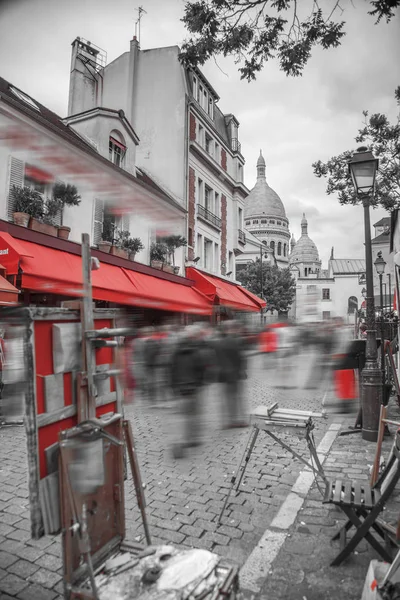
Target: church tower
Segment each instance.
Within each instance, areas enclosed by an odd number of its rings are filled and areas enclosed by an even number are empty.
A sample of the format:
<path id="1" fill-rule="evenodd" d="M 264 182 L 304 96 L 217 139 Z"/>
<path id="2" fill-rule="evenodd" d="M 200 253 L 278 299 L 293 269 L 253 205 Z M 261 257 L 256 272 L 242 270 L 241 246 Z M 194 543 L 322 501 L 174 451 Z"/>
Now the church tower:
<path id="1" fill-rule="evenodd" d="M 311 275 L 318 276 L 321 269 L 321 261 L 319 257 L 318 249 L 312 239 L 308 235 L 308 223 L 304 213 L 301 222 L 301 236 L 296 243 L 292 237 L 291 246 L 291 253 L 289 259 L 290 267 L 297 267 L 300 277 L 306 277 Z"/>
<path id="2" fill-rule="evenodd" d="M 290 250 L 289 247 L 290 241 L 289 222 L 282 201 L 278 195 L 268 184 L 266 180 L 266 163 L 261 151 L 256 165 L 257 171 L 257 180 L 255 185 L 246 199 L 244 214 L 245 228 L 263 244 L 266 246 L 266 252 L 271 253 L 274 257 L 277 265 L 282 268 L 288 267 Z"/>

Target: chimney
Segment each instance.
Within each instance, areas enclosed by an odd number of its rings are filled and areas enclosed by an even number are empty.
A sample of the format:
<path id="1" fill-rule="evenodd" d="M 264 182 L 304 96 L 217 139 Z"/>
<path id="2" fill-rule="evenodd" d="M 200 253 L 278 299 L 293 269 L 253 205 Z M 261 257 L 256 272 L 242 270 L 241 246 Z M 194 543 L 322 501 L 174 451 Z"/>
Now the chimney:
<path id="1" fill-rule="evenodd" d="M 100 50 L 93 46 L 90 42 L 78 37 L 72 43 L 71 65 L 70 78 L 68 112 L 68 116 L 82 112 L 96 106 L 97 80 L 97 73 Z"/>
<path id="2" fill-rule="evenodd" d="M 137 71 L 139 58 L 140 48 L 136 35 L 132 39 L 130 43 L 129 68 L 128 77 L 128 88 L 127 93 L 128 95 L 126 105 L 128 109 L 128 118 L 133 126 L 135 122 L 135 96 L 137 77 Z"/>

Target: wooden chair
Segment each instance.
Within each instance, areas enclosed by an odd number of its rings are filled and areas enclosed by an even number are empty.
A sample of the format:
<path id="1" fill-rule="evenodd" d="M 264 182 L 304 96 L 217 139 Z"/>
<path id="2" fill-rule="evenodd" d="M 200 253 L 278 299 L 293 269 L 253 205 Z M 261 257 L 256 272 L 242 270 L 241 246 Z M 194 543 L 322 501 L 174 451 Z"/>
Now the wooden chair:
<path id="1" fill-rule="evenodd" d="M 333 566 L 339 565 L 357 546 L 364 537 L 386 562 L 392 562 L 391 544 L 396 547 L 396 535 L 391 535 L 393 528 L 378 518 L 400 478 L 400 432 L 397 431 L 392 450 L 385 468 L 374 487 L 371 488 L 368 481 L 337 480 L 328 482 L 323 503 L 336 505 L 345 513 L 348 519 L 344 526 L 336 533 L 333 539 L 340 539 L 341 550 L 331 564 Z M 354 534 L 347 542 L 346 536 L 353 526 L 356 530 Z M 385 543 L 385 547 L 377 538 L 372 535 L 371 528 Z"/>

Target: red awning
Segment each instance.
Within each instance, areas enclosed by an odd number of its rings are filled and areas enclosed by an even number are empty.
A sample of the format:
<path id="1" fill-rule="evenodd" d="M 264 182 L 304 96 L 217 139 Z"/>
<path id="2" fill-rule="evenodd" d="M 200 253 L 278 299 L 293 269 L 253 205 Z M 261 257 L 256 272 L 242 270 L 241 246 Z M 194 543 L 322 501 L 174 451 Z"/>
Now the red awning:
<path id="1" fill-rule="evenodd" d="M 16 288 L 2 276 L 0 276 L 0 305 L 3 306 L 12 305 L 18 303 L 18 298 L 19 290 Z"/>
<path id="2" fill-rule="evenodd" d="M 94 299 L 125 305 L 150 306 L 163 310 L 177 312 L 187 312 L 199 314 L 211 314 L 212 310 L 211 302 L 192 287 L 164 280 L 105 263 L 101 263 L 101 268 L 92 272 L 92 291 Z M 9 274 L 17 274 L 20 267 L 22 274 L 22 288 L 43 293 L 50 293 L 64 296 L 79 297 L 83 292 L 82 265 L 81 256 L 26 241 L 16 240 L 9 234 L 0 232 L 0 254 L 2 262 Z"/>
<path id="3" fill-rule="evenodd" d="M 259 305 L 259 308 L 265 308 L 267 305 L 266 301 L 257 296 L 245 288 L 241 287 L 240 286 L 241 291 L 247 295 L 254 302 Z"/>
<path id="4" fill-rule="evenodd" d="M 240 286 L 226 281 L 214 276 L 202 272 L 192 267 L 186 269 L 186 276 L 195 281 L 195 287 L 206 296 L 215 304 L 217 304 L 230 307 L 240 311 L 251 311 L 258 312 L 262 305 L 263 301 L 252 294 Z"/>
<path id="5" fill-rule="evenodd" d="M 161 280 L 155 277 L 123 269 L 126 275 L 135 288 L 135 296 L 138 300 L 140 305 L 169 311 L 211 315 L 212 311 L 212 305 L 211 301 L 195 288 L 165 280 Z"/>

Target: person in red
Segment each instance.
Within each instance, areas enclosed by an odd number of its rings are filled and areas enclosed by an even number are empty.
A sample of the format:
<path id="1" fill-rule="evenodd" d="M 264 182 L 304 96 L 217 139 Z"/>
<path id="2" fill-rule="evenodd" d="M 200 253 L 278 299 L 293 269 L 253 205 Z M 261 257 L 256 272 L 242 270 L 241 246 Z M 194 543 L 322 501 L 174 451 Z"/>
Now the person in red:
<path id="1" fill-rule="evenodd" d="M 264 331 L 260 335 L 260 350 L 264 357 L 264 367 L 271 367 L 271 359 L 275 354 L 277 350 L 278 346 L 278 335 L 275 329 L 269 326 L 267 326 Z"/>

